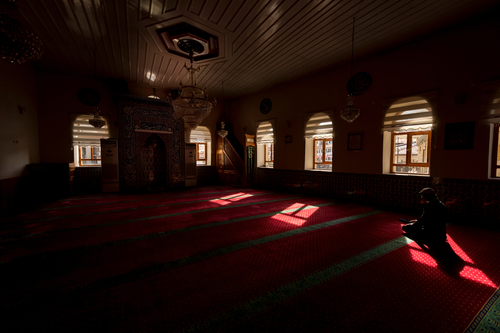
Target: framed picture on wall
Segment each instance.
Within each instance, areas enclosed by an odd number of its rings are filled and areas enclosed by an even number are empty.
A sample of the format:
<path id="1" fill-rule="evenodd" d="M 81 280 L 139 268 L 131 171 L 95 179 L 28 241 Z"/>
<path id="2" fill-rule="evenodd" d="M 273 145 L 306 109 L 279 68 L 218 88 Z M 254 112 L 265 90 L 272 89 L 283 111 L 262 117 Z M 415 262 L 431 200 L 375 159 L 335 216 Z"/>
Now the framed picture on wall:
<path id="1" fill-rule="evenodd" d="M 449 123 L 445 125 L 445 135 L 444 150 L 456 150 L 473 149 L 474 143 L 475 124 L 474 120 L 469 122 Z"/>
<path id="2" fill-rule="evenodd" d="M 348 150 L 353 151 L 358 151 L 362 150 L 363 133 L 349 133 L 348 136 Z"/>

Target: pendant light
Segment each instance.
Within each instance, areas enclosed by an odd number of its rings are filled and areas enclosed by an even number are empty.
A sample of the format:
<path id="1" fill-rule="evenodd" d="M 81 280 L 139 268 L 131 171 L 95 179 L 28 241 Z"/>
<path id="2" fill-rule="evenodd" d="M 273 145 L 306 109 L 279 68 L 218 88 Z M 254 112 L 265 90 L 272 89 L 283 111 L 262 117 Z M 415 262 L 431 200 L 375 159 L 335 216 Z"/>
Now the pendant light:
<path id="1" fill-rule="evenodd" d="M 91 125 L 95 128 L 101 128 L 106 124 L 104 120 L 100 116 L 100 112 L 97 105 L 95 107 L 94 113 L 94 117 L 89 119 L 88 121 L 90 125 Z M 94 52 L 94 74 L 95 86 L 97 85 L 96 66 L 96 62 L 95 49 Z"/>
<path id="2" fill-rule="evenodd" d="M 360 110 L 354 107 L 354 96 L 358 96 L 364 94 L 370 87 L 372 83 L 372 79 L 370 74 L 366 72 L 360 72 L 353 75 L 354 42 L 354 38 L 355 16 L 353 19 L 352 41 L 351 62 L 351 76 L 348 82 L 347 87 L 348 94 L 347 99 L 347 105 L 346 109 L 342 110 L 340 115 L 342 119 L 350 123 L 357 119 L 360 115 Z"/>
<path id="3" fill-rule="evenodd" d="M 229 131 L 225 130 L 225 122 L 224 124 L 225 116 L 225 104 L 223 101 L 222 110 L 222 114 L 221 129 L 217 132 L 218 134 L 221 138 L 225 138 L 228 134 L 228 132 Z M 224 97 L 223 82 L 222 80 L 222 94 L 221 92 L 222 98 Z"/>

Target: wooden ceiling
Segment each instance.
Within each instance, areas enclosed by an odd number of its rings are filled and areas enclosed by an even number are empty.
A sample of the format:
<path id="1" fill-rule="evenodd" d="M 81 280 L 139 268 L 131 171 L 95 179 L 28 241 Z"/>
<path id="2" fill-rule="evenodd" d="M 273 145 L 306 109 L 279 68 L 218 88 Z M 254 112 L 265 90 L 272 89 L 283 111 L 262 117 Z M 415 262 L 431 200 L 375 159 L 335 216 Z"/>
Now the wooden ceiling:
<path id="1" fill-rule="evenodd" d="M 38 68 L 57 72 L 90 77 L 94 77 L 94 51 L 96 55 L 97 77 L 122 78 L 129 82 L 167 91 L 178 88 L 180 80 L 185 84 L 187 71 L 183 67 L 189 60 L 168 52 L 155 30 L 183 23 L 187 23 L 217 37 L 219 41 L 219 56 L 194 63 L 201 68 L 198 77 L 198 86 L 207 86 L 210 95 L 220 95 L 223 81 L 225 97 L 245 95 L 331 67 L 349 63 L 351 57 L 353 16 L 355 20 L 354 59 L 359 58 L 408 43 L 454 25 L 494 8 L 498 0 L 423 0 L 417 1 L 377 0 L 176 0 L 26 0 L 19 2 L 19 17 L 24 27 L 35 32 L 44 42 L 44 56 L 35 62 Z"/>

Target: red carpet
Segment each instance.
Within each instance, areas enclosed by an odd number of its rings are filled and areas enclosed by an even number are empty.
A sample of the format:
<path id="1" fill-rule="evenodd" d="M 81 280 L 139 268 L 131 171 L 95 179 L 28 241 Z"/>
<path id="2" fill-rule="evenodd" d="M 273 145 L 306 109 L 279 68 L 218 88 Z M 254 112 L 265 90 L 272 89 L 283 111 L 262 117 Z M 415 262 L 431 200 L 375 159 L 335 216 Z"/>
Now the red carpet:
<path id="1" fill-rule="evenodd" d="M 439 263 L 414 242 L 405 245 L 398 219 L 406 216 L 348 203 L 335 203 L 326 199 L 225 187 L 201 187 L 182 192 L 139 195 L 104 195 L 69 199 L 55 202 L 1 224 L 0 259 L 6 281 L 0 289 L 2 312 L 11 318 L 6 327 L 19 330 L 39 329 L 43 331 L 66 329 L 74 331 L 180 331 L 289 332 L 293 331 L 364 332 L 463 332 L 500 285 L 500 234 L 496 232 L 452 225 L 448 227 L 450 245 L 464 263 L 457 269 Z M 385 244 L 390 248 L 382 253 L 376 251 Z"/>

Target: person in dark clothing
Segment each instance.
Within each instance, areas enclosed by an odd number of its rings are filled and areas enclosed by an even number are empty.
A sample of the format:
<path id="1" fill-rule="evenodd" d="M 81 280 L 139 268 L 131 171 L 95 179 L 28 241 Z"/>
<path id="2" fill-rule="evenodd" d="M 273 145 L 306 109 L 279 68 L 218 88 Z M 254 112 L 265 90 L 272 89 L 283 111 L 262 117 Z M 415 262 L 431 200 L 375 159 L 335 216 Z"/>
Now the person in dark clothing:
<path id="1" fill-rule="evenodd" d="M 410 223 L 402 227 L 403 235 L 422 243 L 428 245 L 434 246 L 447 244 L 446 223 L 447 225 L 447 208 L 437 197 L 435 191 L 431 188 L 425 188 L 420 191 L 421 198 L 425 205 L 423 211 L 423 213 L 419 219 L 409 221 Z"/>

